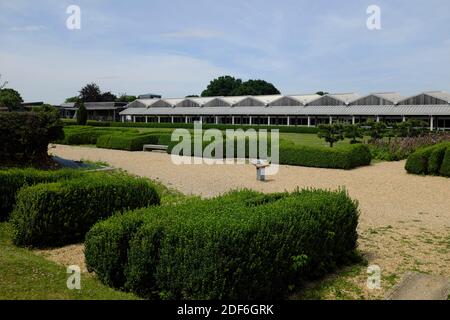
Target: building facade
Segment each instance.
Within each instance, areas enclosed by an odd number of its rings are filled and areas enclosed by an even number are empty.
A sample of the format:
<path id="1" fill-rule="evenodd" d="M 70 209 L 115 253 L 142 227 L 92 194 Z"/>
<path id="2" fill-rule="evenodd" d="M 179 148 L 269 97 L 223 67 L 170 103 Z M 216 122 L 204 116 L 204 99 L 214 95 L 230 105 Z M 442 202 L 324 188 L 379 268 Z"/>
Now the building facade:
<path id="1" fill-rule="evenodd" d="M 450 130 L 450 94 L 441 91 L 424 92 L 411 97 L 404 97 L 396 93 L 377 93 L 361 96 L 355 93 L 329 94 L 322 96 L 314 94 L 298 95 L 243 96 L 233 97 L 209 97 L 162 99 L 158 98 L 146 99 L 138 99 L 128 104 L 120 114 L 120 121 L 125 122 L 190 123 L 196 121 L 211 124 L 281 125 L 292 126 L 314 126 L 336 122 L 360 123 L 371 119 L 375 121 L 396 122 L 405 121 L 412 118 L 422 120 L 428 124 L 431 130 Z"/>

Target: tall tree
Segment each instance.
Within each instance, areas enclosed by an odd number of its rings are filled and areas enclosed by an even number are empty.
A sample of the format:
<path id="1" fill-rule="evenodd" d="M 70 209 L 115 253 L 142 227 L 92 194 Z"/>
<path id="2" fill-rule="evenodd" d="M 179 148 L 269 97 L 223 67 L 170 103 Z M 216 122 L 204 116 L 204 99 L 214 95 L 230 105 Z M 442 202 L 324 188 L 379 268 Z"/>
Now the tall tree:
<path id="1" fill-rule="evenodd" d="M 79 102 L 80 99 L 79 96 L 73 96 L 75 97 L 70 97 L 65 100 L 66 103 L 75 103 Z"/>
<path id="2" fill-rule="evenodd" d="M 221 96 L 229 96 L 233 95 L 234 90 L 235 90 L 242 84 L 242 80 L 229 76 L 222 76 L 215 79 L 210 82 L 206 89 L 201 94 L 202 97 Z"/>
<path id="3" fill-rule="evenodd" d="M 102 94 L 100 89 L 98 85 L 94 83 L 90 83 L 85 86 L 81 89 L 79 93 L 80 93 L 79 97 L 82 102 L 101 102 L 102 100 Z"/>
<path id="4" fill-rule="evenodd" d="M 122 93 L 124 94 L 121 94 L 119 98 L 117 98 L 116 102 L 124 102 L 128 103 L 132 102 L 137 99 L 137 97 L 133 95 L 127 95 L 126 93 Z"/>
<path id="5" fill-rule="evenodd" d="M 87 110 L 83 102 L 81 102 L 77 104 L 78 108 L 76 116 L 78 126 L 79 125 L 86 125 L 87 121 Z"/>
<path id="6" fill-rule="evenodd" d="M 101 98 L 101 102 L 113 102 L 117 100 L 117 96 L 108 91 L 109 92 L 106 92 L 102 93 Z"/>
<path id="7" fill-rule="evenodd" d="M 10 88 L 6 88 L 4 89 L 0 89 L 0 106 L 8 108 L 9 111 L 19 110 L 23 101 L 23 100 L 21 96 L 16 90 Z"/>
<path id="8" fill-rule="evenodd" d="M 267 82 L 263 80 L 249 80 L 245 82 L 244 82 L 232 92 L 232 95 L 238 96 L 239 95 L 269 95 L 280 94 L 279 90 L 272 84 Z"/>
<path id="9" fill-rule="evenodd" d="M 329 93 L 324 91 L 323 91 L 319 91 L 315 93 L 318 95 L 323 96 Z"/>

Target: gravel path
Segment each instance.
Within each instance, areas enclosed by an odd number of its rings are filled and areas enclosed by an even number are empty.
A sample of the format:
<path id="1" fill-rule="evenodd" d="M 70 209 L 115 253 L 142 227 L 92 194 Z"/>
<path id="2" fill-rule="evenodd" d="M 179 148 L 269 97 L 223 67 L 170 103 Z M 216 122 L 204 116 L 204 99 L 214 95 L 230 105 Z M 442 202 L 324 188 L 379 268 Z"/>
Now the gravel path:
<path id="1" fill-rule="evenodd" d="M 348 171 L 343 170 L 312 168 L 289 166 L 280 166 L 279 173 L 265 182 L 256 182 L 254 165 L 175 165 L 168 154 L 156 152 L 133 152 L 58 145 L 50 153 L 67 159 L 78 160 L 105 161 L 114 167 L 125 169 L 130 173 L 155 179 L 186 194 L 194 194 L 206 197 L 217 195 L 232 189 L 249 188 L 266 192 L 284 191 L 307 187 L 333 189 L 345 186 L 351 197 L 359 201 L 361 210 L 360 227 L 376 227 L 396 224 L 400 221 L 412 220 L 426 213 L 427 219 L 422 222 L 433 229 L 445 230 L 450 224 L 450 178 L 408 175 L 404 169 L 404 161 L 396 162 L 385 162 Z"/>

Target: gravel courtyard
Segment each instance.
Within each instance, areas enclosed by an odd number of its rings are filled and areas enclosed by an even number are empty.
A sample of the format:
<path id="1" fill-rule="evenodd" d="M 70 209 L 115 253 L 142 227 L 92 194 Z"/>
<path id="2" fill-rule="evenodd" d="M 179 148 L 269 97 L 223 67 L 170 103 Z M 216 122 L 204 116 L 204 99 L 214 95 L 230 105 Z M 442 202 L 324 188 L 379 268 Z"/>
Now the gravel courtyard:
<path id="1" fill-rule="evenodd" d="M 356 289 L 350 296 L 356 298 L 381 298 L 388 288 L 398 281 L 404 271 L 412 270 L 450 276 L 450 178 L 408 175 L 404 169 L 404 162 L 384 162 L 348 171 L 342 170 L 285 166 L 281 166 L 278 174 L 271 177 L 265 182 L 256 181 L 255 167 L 251 164 L 239 165 L 173 165 L 169 154 L 155 152 L 131 152 L 82 147 L 56 145 L 49 153 L 66 159 L 79 160 L 104 161 L 117 168 L 122 168 L 130 173 L 160 181 L 167 186 L 188 194 L 200 195 L 206 197 L 217 195 L 232 189 L 249 188 L 265 192 L 275 192 L 307 187 L 331 189 L 346 187 L 351 197 L 359 201 L 361 212 L 359 230 L 360 238 L 359 242 L 360 248 L 371 264 L 377 264 L 382 268 L 384 282 L 383 289 L 368 292 L 365 288 L 365 271 L 353 278 Z M 335 297 L 330 292 L 330 299 Z"/>

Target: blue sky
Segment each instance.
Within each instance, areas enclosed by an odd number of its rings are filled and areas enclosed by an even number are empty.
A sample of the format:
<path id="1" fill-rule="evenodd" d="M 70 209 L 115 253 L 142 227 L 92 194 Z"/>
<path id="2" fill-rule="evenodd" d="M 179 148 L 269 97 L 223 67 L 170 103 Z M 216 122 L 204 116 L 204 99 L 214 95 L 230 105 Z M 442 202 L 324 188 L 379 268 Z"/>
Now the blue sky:
<path id="1" fill-rule="evenodd" d="M 323 90 L 334 92 L 358 92 L 362 94 L 371 92 L 398 91 L 405 95 L 428 90 L 450 90 L 450 2 L 446 0 L 335 1 L 323 0 L 308 1 L 294 0 L 277 1 L 237 0 L 220 1 L 206 0 L 137 1 L 93 0 L 80 1 L 42 0 L 0 0 L 0 72 L 13 88 L 18 89 L 26 101 L 42 100 L 52 103 L 61 103 L 66 97 L 73 96 L 87 82 L 97 82 L 103 90 L 117 93 L 138 94 L 152 92 L 161 94 L 165 97 L 176 97 L 201 93 L 212 78 L 227 74 L 246 79 L 262 79 L 272 82 L 284 94 L 308 93 Z M 66 25 L 66 8 L 73 4 L 81 7 L 81 30 L 67 30 Z M 368 5 L 378 5 L 381 9 L 381 30 L 369 31 L 366 26 Z"/>

